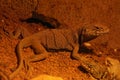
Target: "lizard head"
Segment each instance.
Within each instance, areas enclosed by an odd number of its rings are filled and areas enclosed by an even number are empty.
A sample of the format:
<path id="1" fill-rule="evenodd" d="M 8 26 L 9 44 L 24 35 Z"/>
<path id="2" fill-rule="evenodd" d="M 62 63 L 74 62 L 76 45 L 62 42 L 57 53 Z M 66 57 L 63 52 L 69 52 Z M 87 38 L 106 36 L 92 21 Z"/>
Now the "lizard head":
<path id="1" fill-rule="evenodd" d="M 81 33 L 81 41 L 84 42 L 89 41 L 97 37 L 107 33 L 109 32 L 109 28 L 105 26 L 101 26 L 95 25 L 93 26 L 91 26 L 83 27 Z"/>

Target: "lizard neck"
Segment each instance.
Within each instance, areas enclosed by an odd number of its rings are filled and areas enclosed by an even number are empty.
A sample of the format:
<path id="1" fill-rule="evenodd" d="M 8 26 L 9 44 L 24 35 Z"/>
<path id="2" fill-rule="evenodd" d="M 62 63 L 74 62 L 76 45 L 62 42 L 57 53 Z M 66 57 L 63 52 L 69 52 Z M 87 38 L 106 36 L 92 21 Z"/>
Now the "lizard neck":
<path id="1" fill-rule="evenodd" d="M 97 36 L 96 35 L 92 35 L 87 32 L 85 27 L 82 27 L 84 28 L 79 29 L 78 33 L 79 37 L 79 44 L 81 45 L 85 42 L 87 42 L 93 39 L 97 38 Z"/>

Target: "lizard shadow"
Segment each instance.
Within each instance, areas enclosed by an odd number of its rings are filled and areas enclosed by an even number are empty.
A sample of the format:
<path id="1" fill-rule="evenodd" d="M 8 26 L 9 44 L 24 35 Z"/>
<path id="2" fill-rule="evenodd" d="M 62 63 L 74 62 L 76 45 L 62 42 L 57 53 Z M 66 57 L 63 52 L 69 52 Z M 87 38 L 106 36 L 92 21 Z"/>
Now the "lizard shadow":
<path id="1" fill-rule="evenodd" d="M 50 24 L 51 23 L 45 22 L 36 18 L 31 18 L 33 17 L 26 19 L 25 20 L 21 20 L 22 22 L 33 23 L 37 24 L 41 24 L 46 27 L 51 29 L 55 28 Z"/>
<path id="2" fill-rule="evenodd" d="M 20 19 L 21 22 L 33 23 L 40 24 L 46 27 L 51 29 L 58 28 L 59 28 L 59 27 L 61 24 L 57 19 L 43 15 L 44 14 L 39 14 L 35 12 L 32 12 L 32 16 L 24 20 Z"/>
<path id="3" fill-rule="evenodd" d="M 81 54 L 86 55 L 84 54 L 94 55 L 94 50 L 93 49 L 89 49 L 85 47 L 80 47 L 78 53 Z M 71 56 L 73 55 L 70 55 L 71 59 L 75 59 Z"/>
<path id="4" fill-rule="evenodd" d="M 93 49 L 88 49 L 87 47 L 83 46 L 84 47 L 80 47 L 79 52 L 80 53 L 88 54 L 92 54 L 94 52 Z"/>
<path id="5" fill-rule="evenodd" d="M 82 66 L 78 66 L 77 68 L 84 73 L 88 73 L 88 71 L 84 68 Z"/>

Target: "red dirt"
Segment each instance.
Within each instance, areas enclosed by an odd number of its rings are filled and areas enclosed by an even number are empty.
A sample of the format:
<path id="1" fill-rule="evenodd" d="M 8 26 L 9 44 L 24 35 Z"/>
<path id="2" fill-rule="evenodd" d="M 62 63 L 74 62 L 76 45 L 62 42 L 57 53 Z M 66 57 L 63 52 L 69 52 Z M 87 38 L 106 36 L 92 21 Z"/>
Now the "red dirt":
<path id="1" fill-rule="evenodd" d="M 60 22 L 69 25 L 66 27 L 71 28 L 77 28 L 80 26 L 84 25 L 99 24 L 104 26 L 108 26 L 110 29 L 110 33 L 106 35 L 100 37 L 90 42 L 90 43 L 94 45 L 96 50 L 97 49 L 100 53 L 101 51 L 103 56 L 99 57 L 94 54 L 87 54 L 81 53 L 81 55 L 87 55 L 94 58 L 99 61 L 102 61 L 99 63 L 104 63 L 104 59 L 108 56 L 119 59 L 120 60 L 120 9 L 120 0 L 69 0 L 43 0 L 45 1 L 40 0 L 39 3 L 38 7 L 36 11 L 45 15 L 48 16 L 52 17 L 59 20 Z M 8 32 L 14 31 L 16 27 L 23 26 L 21 27 L 26 27 L 32 33 L 39 32 L 37 31 L 45 29 L 43 25 L 32 23 L 21 22 L 20 19 L 25 19 L 29 18 L 31 14 L 30 12 L 34 9 L 34 5 L 30 6 L 31 5 L 23 6 L 21 8 L 22 3 L 16 2 L 9 0 L 7 1 L 1 0 L 0 5 L 0 69 L 6 73 L 8 76 L 12 73 L 11 69 L 16 68 L 17 64 L 17 59 L 15 53 L 15 48 L 17 44 L 20 40 L 18 39 L 12 39 L 8 36 L 4 33 L 7 33 L 3 30 L 3 26 Z M 79 70 L 78 66 L 80 65 L 80 62 L 72 59 L 71 60 L 69 52 L 55 52 L 54 54 L 45 60 L 39 62 L 31 63 L 33 70 L 32 70 L 30 78 L 34 77 L 40 74 L 47 74 L 55 76 L 59 76 L 63 78 L 65 80 L 90 80 L 90 77 L 86 74 Z M 17 76 L 16 76 L 14 80 L 22 80 L 25 78 L 26 72 L 24 68 L 23 69 Z M 24 55 L 25 57 L 29 55 L 33 54 L 33 51 L 29 48 L 25 50 Z M 24 2 L 25 3 L 27 3 L 23 5 L 25 5 L 28 3 Z"/>

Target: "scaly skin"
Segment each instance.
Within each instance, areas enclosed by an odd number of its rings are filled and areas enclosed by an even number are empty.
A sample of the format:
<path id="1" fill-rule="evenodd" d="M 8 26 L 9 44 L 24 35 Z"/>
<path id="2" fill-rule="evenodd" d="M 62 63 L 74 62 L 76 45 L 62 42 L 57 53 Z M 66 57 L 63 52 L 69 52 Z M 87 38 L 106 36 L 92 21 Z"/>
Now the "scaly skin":
<path id="1" fill-rule="evenodd" d="M 18 63 L 19 63 L 17 68 L 9 77 L 10 80 L 12 80 L 19 72 L 23 66 L 23 60 L 25 60 L 22 55 L 23 51 L 24 48 L 29 47 L 31 46 L 35 53 L 37 53 L 37 55 L 31 56 L 27 61 L 29 62 L 41 60 L 47 58 L 49 55 L 50 54 L 46 51 L 53 50 L 65 50 L 70 51 L 72 52 L 71 56 L 76 59 L 79 60 L 80 60 L 80 57 L 78 53 L 80 45 L 84 44 L 83 43 L 91 40 L 94 39 L 99 36 L 109 32 L 109 29 L 107 27 L 91 26 L 89 27 L 82 27 L 78 29 L 75 31 L 67 29 L 50 29 L 36 33 L 32 35 L 21 40 L 20 43 L 18 43 L 16 52 L 17 50 Z"/>
<path id="2" fill-rule="evenodd" d="M 105 61 L 106 66 L 107 64 L 107 69 L 110 75 L 111 79 L 112 80 L 120 80 L 120 61 L 116 59 L 109 57 L 107 57 Z"/>
<path id="3" fill-rule="evenodd" d="M 81 66 L 86 72 L 87 70 L 87 73 L 91 75 L 91 76 L 95 78 L 95 80 L 97 79 L 98 80 L 120 80 L 120 64 L 119 60 L 109 57 L 106 57 L 105 64 L 103 65 L 97 61 L 93 59 L 89 59 L 88 57 L 84 58 L 86 57 L 81 57 L 81 62 L 82 62 Z"/>
<path id="4" fill-rule="evenodd" d="M 106 66 L 99 63 L 99 62 L 92 59 L 87 58 L 83 57 L 81 57 L 81 63 L 82 61 L 81 67 L 86 71 L 94 78 L 98 80 L 109 80 L 108 73 Z"/>

